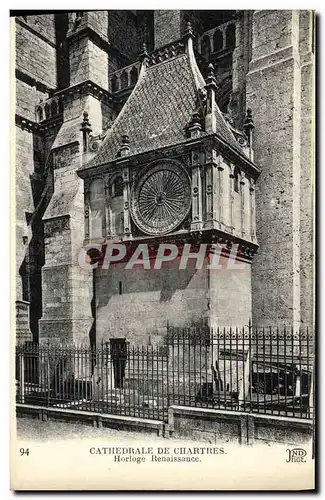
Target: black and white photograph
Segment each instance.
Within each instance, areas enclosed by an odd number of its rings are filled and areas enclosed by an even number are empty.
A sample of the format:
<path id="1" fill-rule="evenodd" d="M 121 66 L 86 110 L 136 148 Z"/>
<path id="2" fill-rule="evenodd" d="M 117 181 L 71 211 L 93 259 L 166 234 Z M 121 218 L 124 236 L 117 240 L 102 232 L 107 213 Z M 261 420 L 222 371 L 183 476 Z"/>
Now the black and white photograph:
<path id="1" fill-rule="evenodd" d="M 315 67 L 316 13 L 311 10 L 142 10 L 10 11 L 13 101 L 11 128 L 13 193 L 11 199 L 13 261 L 11 268 L 13 318 L 12 347 L 12 443 L 11 488 L 15 490 L 313 490 L 315 486 L 315 352 Z"/>

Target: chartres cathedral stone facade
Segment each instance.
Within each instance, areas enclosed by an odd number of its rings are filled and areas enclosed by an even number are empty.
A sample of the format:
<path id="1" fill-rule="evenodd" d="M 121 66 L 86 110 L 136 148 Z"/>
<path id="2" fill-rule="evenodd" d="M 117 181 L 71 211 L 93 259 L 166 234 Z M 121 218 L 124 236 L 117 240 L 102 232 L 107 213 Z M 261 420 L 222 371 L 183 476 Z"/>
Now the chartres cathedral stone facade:
<path id="1" fill-rule="evenodd" d="M 251 319 L 256 326 L 272 326 L 280 324 L 313 326 L 313 282 L 314 54 L 314 14 L 308 11 L 165 11 L 97 11 L 19 16 L 15 17 L 16 73 L 16 282 L 17 340 L 94 343 L 114 337 L 127 338 L 138 343 L 159 342 L 168 324 L 179 326 L 207 323 L 211 326 L 243 327 Z M 99 265 L 92 270 L 80 265 L 80 250 L 87 245 L 104 249 L 111 243 L 123 242 L 128 252 L 136 252 L 140 245 L 149 249 L 142 264 L 128 269 L 127 258 L 104 270 Z M 176 266 L 153 266 L 161 243 L 176 247 L 180 255 L 206 245 L 206 262 L 211 262 L 218 246 L 222 247 L 222 257 L 226 261 L 236 247 L 236 263 L 240 263 L 240 270 L 224 264 L 215 269 L 209 265 L 199 266 L 190 258 L 183 270 Z"/>

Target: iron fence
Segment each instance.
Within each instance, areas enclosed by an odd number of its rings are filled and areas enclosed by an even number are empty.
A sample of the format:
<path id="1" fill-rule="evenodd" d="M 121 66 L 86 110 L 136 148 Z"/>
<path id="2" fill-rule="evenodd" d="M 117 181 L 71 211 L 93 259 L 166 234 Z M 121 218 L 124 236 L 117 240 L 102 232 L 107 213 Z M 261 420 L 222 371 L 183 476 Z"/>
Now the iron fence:
<path id="1" fill-rule="evenodd" d="M 314 338 L 310 332 L 290 329 L 216 329 L 202 326 L 195 328 L 169 328 L 161 345 L 132 346 L 123 339 L 113 339 L 97 346 L 89 347 L 39 345 L 31 343 L 16 346 L 16 368 L 17 402 L 42 406 L 48 406 L 166 420 L 168 408 L 171 404 L 288 416 L 300 418 L 313 418 Z"/>

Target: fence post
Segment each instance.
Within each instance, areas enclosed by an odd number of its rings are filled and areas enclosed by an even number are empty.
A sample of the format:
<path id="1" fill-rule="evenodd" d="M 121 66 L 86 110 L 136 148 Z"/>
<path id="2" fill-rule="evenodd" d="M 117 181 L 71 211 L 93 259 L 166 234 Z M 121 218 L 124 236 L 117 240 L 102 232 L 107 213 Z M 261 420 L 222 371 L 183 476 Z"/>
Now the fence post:
<path id="1" fill-rule="evenodd" d="M 244 406 L 244 410 L 246 410 L 247 397 L 250 393 L 249 386 L 250 385 L 249 380 L 250 373 L 251 355 L 250 349 L 248 347 L 247 354 L 245 357 L 245 352 L 243 349 L 243 376 L 240 389 L 238 400 L 240 407 Z"/>
<path id="2" fill-rule="evenodd" d="M 45 354 L 47 354 L 47 366 L 46 370 L 47 376 L 47 406 L 51 405 L 50 404 L 50 392 L 51 388 L 50 379 L 51 379 L 50 368 L 49 351 Z"/>
<path id="3" fill-rule="evenodd" d="M 248 330 L 248 336 L 249 334 L 248 342 L 248 346 L 245 340 L 245 326 L 242 331 L 243 339 L 242 337 L 243 360 L 243 365 L 242 378 L 238 398 L 239 410 L 243 407 L 246 412 L 246 403 L 251 401 L 251 397 L 248 398 L 249 401 L 247 401 L 247 396 L 250 396 L 251 392 L 251 382 L 250 378 L 251 368 L 251 347 L 252 325 L 251 320 L 249 317 Z M 247 347 L 247 352 L 245 351 Z"/>
<path id="4" fill-rule="evenodd" d="M 314 387 L 315 367 L 315 349 L 313 349 L 312 369 L 311 382 L 310 386 L 309 401 L 308 400 L 309 408 L 309 416 L 312 420 L 314 417 L 314 400 L 315 402 L 314 395 Z"/>
<path id="5" fill-rule="evenodd" d="M 20 401 L 21 403 L 25 403 L 25 367 L 24 356 L 24 352 L 19 353 L 19 389 Z"/>

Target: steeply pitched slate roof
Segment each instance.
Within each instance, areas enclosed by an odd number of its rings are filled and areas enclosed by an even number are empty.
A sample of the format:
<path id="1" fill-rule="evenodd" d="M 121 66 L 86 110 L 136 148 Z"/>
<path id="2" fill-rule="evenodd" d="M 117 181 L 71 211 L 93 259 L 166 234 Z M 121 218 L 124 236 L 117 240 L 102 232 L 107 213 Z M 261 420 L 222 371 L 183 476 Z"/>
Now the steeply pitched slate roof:
<path id="1" fill-rule="evenodd" d="M 194 74 L 196 68 L 192 68 L 188 54 L 183 54 L 155 65 L 146 69 L 110 130 L 108 132 L 97 154 L 84 166 L 82 170 L 107 163 L 115 160 L 122 144 L 122 135 L 126 133 L 129 137 L 130 156 L 180 143 L 188 140 L 185 129 L 192 117 L 193 112 L 197 109 L 200 104 Z M 217 108 L 216 112 L 217 134 L 234 148 L 240 150 L 239 146 L 221 114 Z"/>

